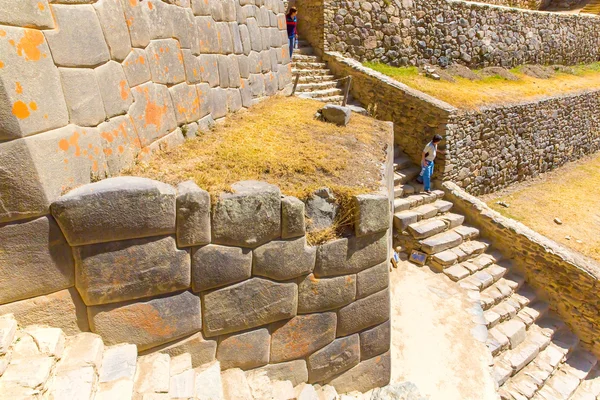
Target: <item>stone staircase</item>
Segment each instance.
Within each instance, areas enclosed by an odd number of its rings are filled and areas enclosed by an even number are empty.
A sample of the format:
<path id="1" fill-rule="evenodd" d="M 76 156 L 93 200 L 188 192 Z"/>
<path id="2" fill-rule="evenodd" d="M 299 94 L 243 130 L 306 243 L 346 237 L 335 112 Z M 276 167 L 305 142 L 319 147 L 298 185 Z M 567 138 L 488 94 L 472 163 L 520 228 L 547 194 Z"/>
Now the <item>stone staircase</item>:
<path id="1" fill-rule="evenodd" d="M 67 338 L 61 329 L 38 325 L 19 327 L 13 315 L 0 316 L 0 399 L 21 400 L 39 399 L 56 400 L 159 400 L 182 399 L 207 400 L 285 400 L 299 399 L 312 400 L 334 400 L 339 398 L 334 388 L 329 386 L 310 385 L 296 382 L 271 380 L 265 371 L 260 369 L 245 372 L 240 369 L 229 369 L 221 372 L 219 361 L 193 368 L 191 354 L 185 353 L 172 357 L 167 354 L 155 353 L 138 357 L 136 346 L 131 344 L 105 346 L 100 336 L 92 333 L 81 333 Z"/>
<path id="2" fill-rule="evenodd" d="M 490 243 L 480 238 L 478 229 L 464 225 L 464 216 L 451 212 L 453 203 L 443 200 L 444 192 L 437 189 L 430 194 L 422 193 L 422 186 L 413 181 L 420 171 L 405 155 L 401 154 L 395 158 L 394 247 L 408 256 L 413 249 L 427 254 L 427 265 L 445 275 L 469 292 L 469 297 L 480 304 L 478 319 L 480 326 L 487 327 L 487 337 L 480 335 L 479 340 L 485 340 L 494 360 L 493 373 L 501 400 L 569 400 L 598 399 L 600 394 L 600 366 L 594 356 L 579 346 L 577 338 L 556 315 L 551 312 L 547 303 L 537 297 L 521 275 L 511 269 L 511 261 L 503 259 L 500 253 L 490 248 Z"/>
<path id="3" fill-rule="evenodd" d="M 600 15 L 600 0 L 590 0 L 580 11 L 580 13 L 584 13 L 591 14 Z"/>

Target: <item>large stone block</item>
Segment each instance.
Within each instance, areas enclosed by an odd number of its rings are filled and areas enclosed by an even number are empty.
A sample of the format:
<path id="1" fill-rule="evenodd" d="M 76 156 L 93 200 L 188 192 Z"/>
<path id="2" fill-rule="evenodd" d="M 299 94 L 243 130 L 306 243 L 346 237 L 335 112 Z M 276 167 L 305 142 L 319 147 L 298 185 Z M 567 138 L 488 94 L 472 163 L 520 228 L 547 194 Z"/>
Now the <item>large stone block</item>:
<path id="1" fill-rule="evenodd" d="M 254 98 L 253 98 L 248 79 L 242 79 L 240 89 L 239 89 L 241 97 L 243 107 L 249 107 L 256 103 Z"/>
<path id="2" fill-rule="evenodd" d="M 249 31 L 247 26 L 245 25 L 239 25 L 240 35 L 241 40 L 243 49 L 243 54 L 248 55 L 249 55 L 252 50 L 252 46 Z"/>
<path id="3" fill-rule="evenodd" d="M 0 25 L 23 26 L 42 29 L 47 28 L 51 29 L 55 27 L 53 19 L 47 0 L 35 1 L 29 0 L 16 2 L 12 0 L 0 0 Z"/>
<path id="4" fill-rule="evenodd" d="M 203 82 L 207 82 L 210 86 L 210 87 L 214 87 L 218 86 L 220 81 L 219 76 L 218 55 L 212 54 L 203 54 L 198 57 L 199 65 L 200 63 L 201 78 Z"/>
<path id="5" fill-rule="evenodd" d="M 18 222 L 0 226 L 0 274 L 2 278 L 0 282 L 0 304 L 6 303 L 55 292 L 69 287 L 74 284 L 74 266 L 70 248 L 54 219 L 50 217 L 43 217 L 25 222 Z"/>
<path id="6" fill-rule="evenodd" d="M 310 383 L 323 382 L 357 365 L 360 361 L 360 354 L 359 335 L 355 334 L 350 336 L 337 339 L 323 348 L 310 355 L 307 360 Z"/>
<path id="7" fill-rule="evenodd" d="M 246 279 L 250 278 L 252 270 L 252 252 L 246 249 L 211 244 L 194 250 L 192 260 L 192 281 L 194 291 L 197 292 L 216 288 L 242 281 Z"/>
<path id="8" fill-rule="evenodd" d="M 292 279 L 304 275 L 310 274 L 314 268 L 316 253 L 316 248 L 307 246 L 305 237 L 283 241 L 272 241 L 257 248 L 253 251 L 253 274 L 281 281 Z"/>
<path id="9" fill-rule="evenodd" d="M 133 101 L 129 85 L 123 69 L 120 64 L 114 61 L 111 61 L 95 69 L 96 77 L 98 82 L 103 82 L 100 86 L 100 91 L 106 112 L 109 118 L 118 115 L 125 114 Z"/>
<path id="10" fill-rule="evenodd" d="M 108 121 L 103 123 L 98 126 L 105 159 L 107 167 L 107 172 L 109 176 L 117 176 L 123 170 L 132 166 L 140 150 L 140 142 L 132 120 L 130 116 L 126 115 L 112 118 Z"/>
<path id="11" fill-rule="evenodd" d="M 53 62 L 50 50 L 42 33 L 38 30 L 4 26 L 0 38 L 0 53 L 3 57 L 0 61 L 0 132 L 0 141 L 14 139 L 57 128 L 64 126 L 68 123 L 69 117 L 58 70 Z M 13 7 L 11 2 L 11 6 L 1 7 L 3 13 L 8 7 L 8 12 L 12 14 Z"/>
<path id="12" fill-rule="evenodd" d="M 210 87 L 208 83 L 202 83 L 195 86 L 198 95 L 199 103 L 199 109 L 201 118 L 198 122 L 199 128 L 200 130 L 205 132 L 212 128 L 214 121 L 210 115 L 211 109 L 211 91 Z"/>
<path id="13" fill-rule="evenodd" d="M 227 90 L 220 87 L 210 88 L 210 95 L 209 99 L 211 115 L 215 120 L 226 116 L 228 111 L 227 106 Z"/>
<path id="14" fill-rule="evenodd" d="M 230 53 L 227 57 L 229 58 L 228 72 L 229 76 L 229 88 L 236 88 L 240 87 L 241 78 L 241 74 L 239 68 L 239 64 L 235 55 Z"/>
<path id="15" fill-rule="evenodd" d="M 191 357 L 192 367 L 196 368 L 202 365 L 212 362 L 216 359 L 217 341 L 204 338 L 204 337 L 201 331 L 190 336 L 185 337 L 148 350 L 142 354 L 147 354 L 157 352 L 168 354 L 173 357 L 188 353 Z"/>
<path id="16" fill-rule="evenodd" d="M 145 12 L 148 7 L 148 3 L 140 0 L 120 0 L 124 11 L 127 24 L 129 28 L 132 47 L 144 48 L 149 44 L 151 37 L 151 32 L 152 32 L 148 18 Z"/>
<path id="17" fill-rule="evenodd" d="M 250 39 L 251 45 L 251 49 L 254 51 L 260 52 L 263 48 L 262 38 L 261 31 L 255 18 L 248 18 L 246 24 L 248 31 Z"/>
<path id="18" fill-rule="evenodd" d="M 390 264 L 387 260 L 377 265 L 362 271 L 357 274 L 357 298 L 362 298 L 387 288 L 389 284 L 389 272 Z"/>
<path id="19" fill-rule="evenodd" d="M 131 177 L 119 177 L 108 179 L 81 187 L 70 192 L 53 203 L 51 208 L 69 243 L 73 246 L 136 238 L 170 234 L 175 233 L 175 215 L 176 193 L 174 188 L 166 184 L 145 178 Z"/>
<path id="20" fill-rule="evenodd" d="M 268 96 L 272 96 L 276 94 L 278 89 L 278 81 L 277 76 L 272 72 L 268 72 L 270 73 L 265 74 L 265 94 Z"/>
<path id="21" fill-rule="evenodd" d="M 211 239 L 210 212 L 211 205 L 210 196 L 208 192 L 200 188 L 192 181 L 187 181 L 178 185 L 176 205 L 177 211 L 176 227 L 177 233 L 177 243 L 179 247 L 185 247 L 209 244 Z"/>
<path id="22" fill-rule="evenodd" d="M 390 202 L 386 195 L 364 194 L 355 196 L 355 207 L 357 211 L 355 215 L 355 234 L 360 237 L 385 231 L 390 227 Z"/>
<path id="23" fill-rule="evenodd" d="M 88 307 L 88 312 L 91 329 L 94 333 L 100 334 L 106 344 L 111 345 L 125 342 L 136 344 L 140 351 L 148 349 L 174 340 L 198 331 L 202 326 L 200 298 L 187 291 L 172 296 L 134 302 L 122 303 Z"/>
<path id="24" fill-rule="evenodd" d="M 200 64 L 197 57 L 193 54 L 191 50 L 186 49 L 182 49 L 183 60 L 186 77 L 186 82 L 189 84 L 193 84 L 200 83 L 202 78 L 201 73 Z"/>
<path id="25" fill-rule="evenodd" d="M 231 88 L 227 89 L 227 108 L 229 112 L 236 112 L 240 110 L 243 106 L 242 101 L 240 90 L 236 88 Z"/>
<path id="26" fill-rule="evenodd" d="M 244 55 L 235 55 L 235 57 L 238 63 L 238 68 L 240 72 L 240 78 L 246 79 L 249 78 L 250 72 L 250 70 L 248 56 Z"/>
<path id="27" fill-rule="evenodd" d="M 291 196 L 285 196 L 282 200 L 281 204 L 282 208 L 282 237 L 284 239 L 302 236 L 305 234 L 305 221 L 304 214 L 305 204 L 300 200 Z"/>
<path id="28" fill-rule="evenodd" d="M 270 362 L 274 363 L 288 361 L 305 357 L 324 347 L 335 339 L 336 324 L 337 318 L 334 312 L 322 313 L 302 315 L 297 316 L 281 325 L 277 324 L 272 333 Z"/>
<path id="29" fill-rule="evenodd" d="M 252 379 L 252 376 L 266 374 L 271 381 L 290 381 L 295 386 L 308 381 L 308 372 L 306 362 L 305 360 L 295 360 L 293 361 L 267 365 L 247 372 L 248 379 Z"/>
<path id="30" fill-rule="evenodd" d="M 326 311 L 342 307 L 352 302 L 356 296 L 356 275 L 351 275 L 320 279 L 311 274 L 299 283 L 298 306 L 298 313 L 310 313 Z"/>
<path id="31" fill-rule="evenodd" d="M 264 76 L 261 74 L 250 74 L 249 83 L 250 89 L 253 97 L 260 97 L 264 96 L 265 92 L 265 83 Z"/>
<path id="32" fill-rule="evenodd" d="M 208 293 L 203 296 L 204 308 L 204 332 L 208 337 L 235 332 L 290 318 L 296 315 L 297 303 L 297 285 L 293 283 L 277 283 L 258 278 L 254 278 L 244 282 Z"/>
<path id="33" fill-rule="evenodd" d="M 262 60 L 261 53 L 252 50 L 248 56 L 249 68 L 251 74 L 261 74 L 262 72 Z"/>
<path id="34" fill-rule="evenodd" d="M 222 194 L 213 211 L 212 226 L 213 243 L 254 248 L 280 236 L 281 228 L 281 197 L 279 188 L 268 183 L 256 181 L 244 181 L 235 183 L 231 186 L 233 193 Z"/>
<path id="35" fill-rule="evenodd" d="M 240 32 L 239 24 L 236 22 L 229 22 L 229 26 L 233 43 L 233 52 L 236 54 L 242 54 L 243 52 L 243 47 Z"/>
<path id="36" fill-rule="evenodd" d="M 327 383 L 334 387 L 338 393 L 346 393 L 354 391 L 365 392 L 375 388 L 385 386 L 390 382 L 391 372 L 391 357 L 389 351 L 381 355 L 362 362 Z"/>
<path id="37" fill-rule="evenodd" d="M 147 59 L 149 63 L 152 78 L 155 83 L 166 84 L 171 85 L 185 81 L 185 71 L 183 63 L 183 56 L 180 49 L 178 41 L 174 39 L 160 39 L 156 40 L 152 40 L 146 49 Z"/>
<path id="38" fill-rule="evenodd" d="M 21 326 L 27 326 L 35 324 L 42 325 L 46 325 L 62 329 L 66 335 L 74 335 L 81 332 L 85 332 L 89 331 L 89 326 L 86 307 L 75 288 L 70 288 L 43 296 L 35 297 L 6 304 L 0 305 L 0 315 L 13 314 L 15 318 Z"/>
<path id="39" fill-rule="evenodd" d="M 57 29 L 44 31 L 55 64 L 59 66 L 72 67 L 94 67 L 110 60 L 110 53 L 97 15 L 92 5 L 54 5 L 50 6 L 57 25 Z"/>
<path id="40" fill-rule="evenodd" d="M 233 64 L 230 58 L 225 55 L 217 55 L 218 72 L 219 78 L 219 82 L 218 86 L 222 88 L 229 88 L 230 77 L 229 70 Z"/>
<path id="41" fill-rule="evenodd" d="M 227 55 L 228 54 L 232 54 L 234 50 L 233 44 L 233 40 L 231 35 L 231 31 L 227 22 L 217 22 L 216 25 L 218 43 L 219 49 L 219 53 Z"/>
<path id="42" fill-rule="evenodd" d="M 215 20 L 210 16 L 199 16 L 194 19 L 196 19 L 196 23 L 198 30 L 200 42 L 200 51 L 202 54 L 209 53 L 216 54 L 220 52 L 220 48 L 219 43 L 217 27 Z M 217 2 L 210 2 L 211 6 Z"/>
<path id="43" fill-rule="evenodd" d="M 143 50 L 134 48 L 129 54 L 123 62 L 122 66 L 130 87 L 134 87 L 149 81 L 152 79 L 151 73 L 149 68 L 149 64 L 146 57 L 146 52 Z"/>
<path id="44" fill-rule="evenodd" d="M 317 258 L 315 270 L 316 277 L 343 275 L 356 273 L 387 260 L 387 236 L 384 232 L 379 234 L 367 236 L 360 238 L 354 237 L 338 239 L 320 246 L 317 252 Z"/>
<path id="45" fill-rule="evenodd" d="M 131 50 L 131 42 L 129 32 L 124 13 L 120 0 L 99 0 L 93 5 L 96 10 L 107 43 L 109 48 L 112 59 L 122 61 L 127 57 Z"/>
<path id="46" fill-rule="evenodd" d="M 191 7 L 194 14 L 194 15 L 199 16 L 209 16 L 211 15 L 211 11 L 210 2 L 203 0 L 191 0 Z"/>
<path id="47" fill-rule="evenodd" d="M 59 68 L 61 78 L 70 118 L 70 122 L 82 126 L 95 126 L 106 119 L 106 114 L 99 87 L 94 71 L 90 69 L 76 68 Z"/>
<path id="48" fill-rule="evenodd" d="M 198 96 L 195 85 L 189 85 L 184 82 L 177 85 L 170 87 L 169 90 L 175 109 L 176 120 L 179 125 L 196 121 L 200 118 L 200 106 Z"/>
<path id="49" fill-rule="evenodd" d="M 387 322 L 360 333 L 360 350 L 361 360 L 369 359 L 386 352 L 390 349 L 391 338 L 390 329 L 390 319 Z"/>
<path id="50" fill-rule="evenodd" d="M 134 103 L 130 108 L 129 113 L 135 124 L 142 147 L 146 147 L 156 140 L 171 132 L 177 127 L 177 123 L 173 104 L 168 90 L 166 86 L 153 83 L 154 82 L 148 82 L 134 88 L 132 92 L 134 96 Z"/>
<path id="51" fill-rule="evenodd" d="M 386 287 L 386 289 L 367 297 L 356 301 L 342 308 L 338 312 L 338 322 L 337 337 L 346 336 L 363 330 L 382 323 L 389 319 L 390 311 L 390 302 L 389 291 Z"/>
<path id="52" fill-rule="evenodd" d="M 239 368 L 246 370 L 263 366 L 269 363 L 269 357 L 271 337 L 267 328 L 262 328 L 255 330 L 226 336 L 220 339 L 217 351 L 217 358 L 221 364 L 223 369 L 235 368 Z"/>
<path id="53" fill-rule="evenodd" d="M 81 128 L 74 125 L 41 134 L 0 144 L 0 162 L 1 168 L 0 179 L 1 195 L 3 206 L 0 210 L 0 223 L 18 219 L 23 219 L 48 214 L 49 204 L 70 188 L 88 183 L 104 173 L 104 156 L 97 129 L 91 128 Z"/>
<path id="54" fill-rule="evenodd" d="M 133 300 L 145 297 L 151 297 L 188 288 L 191 284 L 190 269 L 190 256 L 188 251 L 177 249 L 175 237 L 170 236 L 127 240 L 115 242 L 102 243 L 77 247 L 73 249 L 76 265 L 76 286 L 85 302 L 88 306 Z"/>

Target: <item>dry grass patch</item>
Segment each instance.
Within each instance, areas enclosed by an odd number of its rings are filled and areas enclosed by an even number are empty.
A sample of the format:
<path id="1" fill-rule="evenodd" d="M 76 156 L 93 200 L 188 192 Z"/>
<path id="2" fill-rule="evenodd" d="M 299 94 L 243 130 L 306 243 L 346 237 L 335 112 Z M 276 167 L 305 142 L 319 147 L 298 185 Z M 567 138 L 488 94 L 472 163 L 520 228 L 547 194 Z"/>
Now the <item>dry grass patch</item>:
<path id="1" fill-rule="evenodd" d="M 483 197 L 489 206 L 504 215 L 522 222 L 526 225 L 544 235 L 564 245 L 600 261 L 600 154 L 567 165 L 528 182 L 495 194 Z M 509 204 L 508 209 L 495 203 L 502 201 Z M 562 222 L 562 226 L 555 223 L 554 218 L 559 218 Z"/>
<path id="2" fill-rule="evenodd" d="M 476 109 L 485 106 L 517 103 L 527 100 L 533 100 L 545 97 L 578 92 L 580 91 L 600 89 L 600 63 L 572 67 L 573 73 L 556 72 L 554 76 L 548 79 L 538 79 L 521 73 L 519 68 L 511 69 L 511 73 L 517 76 L 519 80 L 509 81 L 497 76 L 486 77 L 480 80 L 471 80 L 455 76 L 456 83 L 441 80 L 437 81 L 419 74 L 417 67 L 392 67 L 384 64 L 372 63 L 365 63 L 366 66 L 387 75 L 404 84 L 462 109 Z"/>
<path id="3" fill-rule="evenodd" d="M 314 115 L 324 104 L 316 101 L 289 97 L 274 97 L 258 104 L 247 111 L 231 115 L 214 129 L 168 152 L 156 154 L 149 162 L 139 164 L 124 174 L 148 177 L 174 185 L 187 180 L 193 180 L 202 188 L 210 192 L 213 201 L 218 198 L 219 193 L 231 191 L 230 184 L 243 180 L 262 180 L 279 186 L 283 193 L 305 199 L 318 188 L 329 187 L 336 194 L 341 210 L 335 229 L 328 232 L 315 233 L 312 240 L 320 242 L 331 238 L 352 221 L 351 199 L 353 195 L 375 191 L 380 188 L 382 176 L 381 164 L 385 159 L 385 146 L 390 130 L 386 123 L 356 114 L 346 128 L 315 120 Z"/>

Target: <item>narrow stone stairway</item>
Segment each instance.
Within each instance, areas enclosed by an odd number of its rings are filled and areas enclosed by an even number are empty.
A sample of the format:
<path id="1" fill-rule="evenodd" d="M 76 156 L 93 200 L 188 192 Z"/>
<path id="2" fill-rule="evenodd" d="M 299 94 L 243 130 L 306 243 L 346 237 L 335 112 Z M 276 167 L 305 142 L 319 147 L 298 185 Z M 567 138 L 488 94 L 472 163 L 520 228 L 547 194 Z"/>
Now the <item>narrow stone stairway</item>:
<path id="1" fill-rule="evenodd" d="M 580 11 L 580 13 L 584 13 L 591 14 L 600 15 L 600 0 L 590 0 Z"/>
<path id="2" fill-rule="evenodd" d="M 485 341 L 493 357 L 493 374 L 498 386 L 498 392 L 502 400 L 590 400 L 600 398 L 600 367 L 596 358 L 578 345 L 578 339 L 535 293 L 527 284 L 523 276 L 512 270 L 510 260 L 504 260 L 499 252 L 491 248 L 489 242 L 480 238 L 478 229 L 464 225 L 464 216 L 451 212 L 453 203 L 443 200 L 444 192 L 437 189 L 430 194 L 420 193 L 423 187 L 411 181 L 419 174 L 419 168 L 411 163 L 407 156 L 400 154 L 395 158 L 394 247 L 408 257 L 413 249 L 427 254 L 427 265 L 445 275 L 463 289 L 468 291 L 468 296 L 481 305 L 477 316 L 482 329 L 474 335 L 480 341 Z"/>

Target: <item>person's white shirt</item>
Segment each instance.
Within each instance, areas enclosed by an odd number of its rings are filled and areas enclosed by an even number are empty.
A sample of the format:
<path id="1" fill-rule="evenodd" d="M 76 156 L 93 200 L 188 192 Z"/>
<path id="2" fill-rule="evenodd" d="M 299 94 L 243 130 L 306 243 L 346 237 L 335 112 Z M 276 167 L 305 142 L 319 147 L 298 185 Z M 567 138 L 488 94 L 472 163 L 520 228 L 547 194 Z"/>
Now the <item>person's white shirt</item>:
<path id="1" fill-rule="evenodd" d="M 434 161 L 436 157 L 437 148 L 436 147 L 433 143 L 434 142 L 429 142 L 425 147 L 423 151 L 424 154 L 426 154 L 425 159 L 429 161 Z"/>

